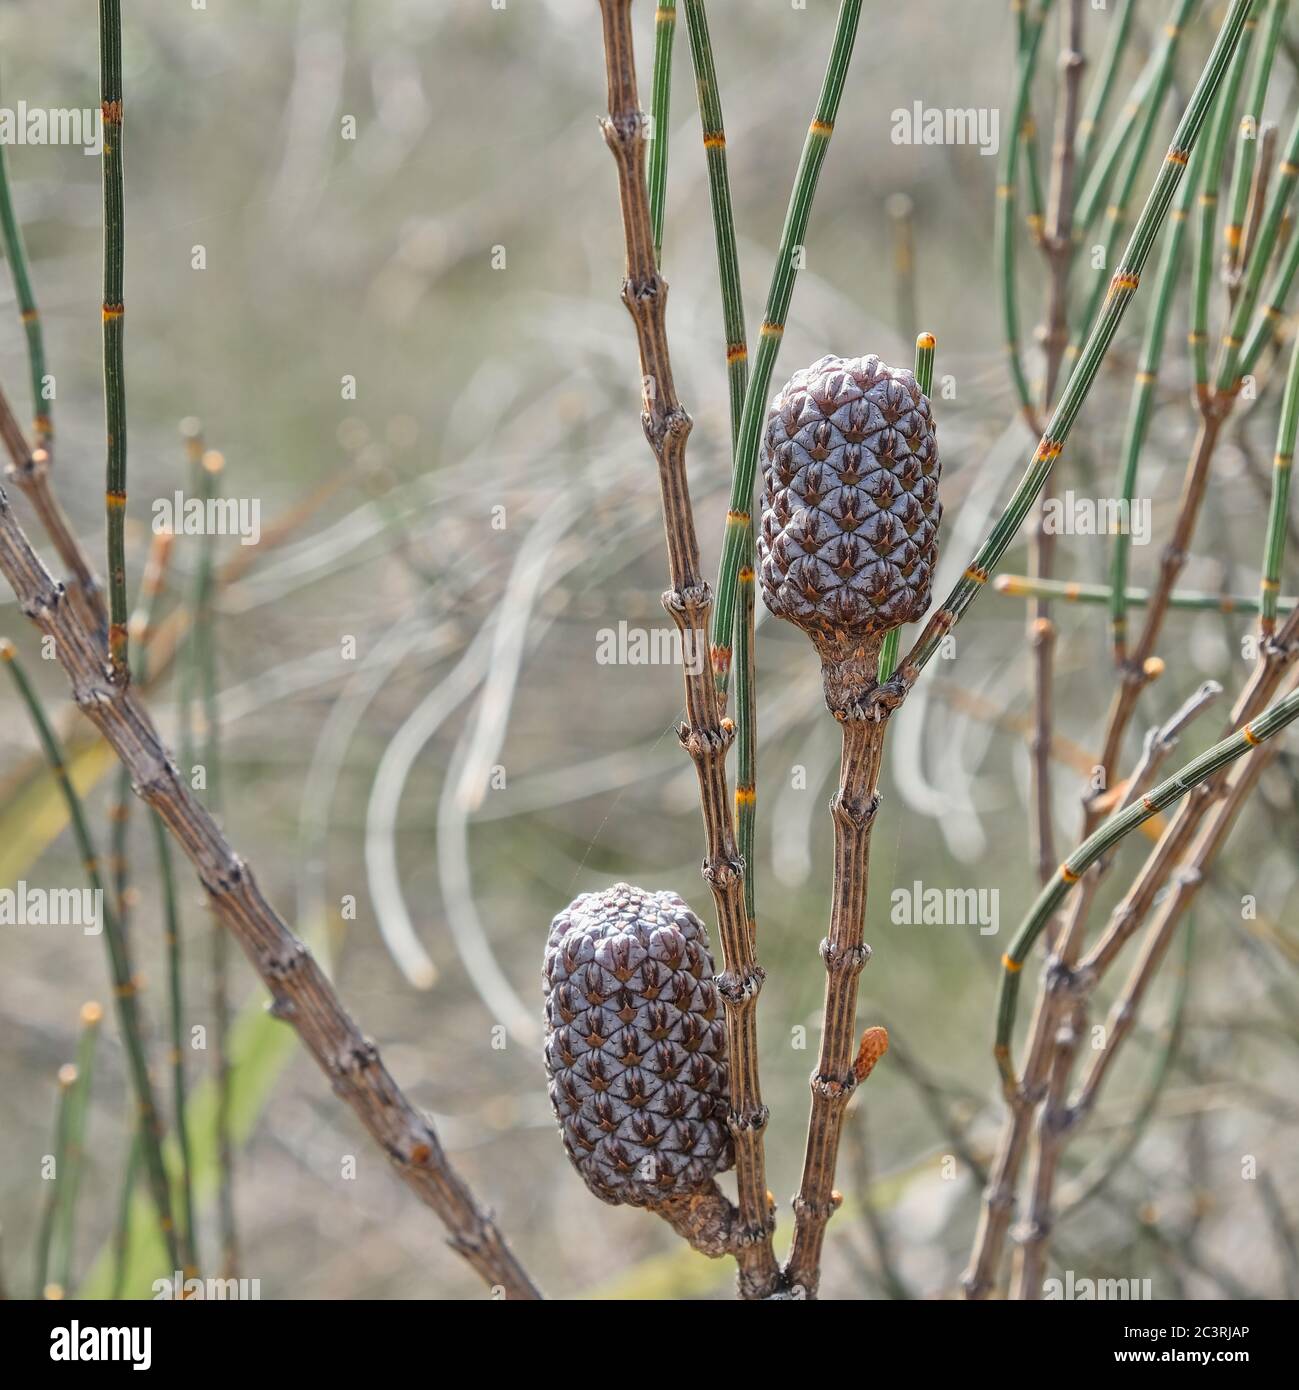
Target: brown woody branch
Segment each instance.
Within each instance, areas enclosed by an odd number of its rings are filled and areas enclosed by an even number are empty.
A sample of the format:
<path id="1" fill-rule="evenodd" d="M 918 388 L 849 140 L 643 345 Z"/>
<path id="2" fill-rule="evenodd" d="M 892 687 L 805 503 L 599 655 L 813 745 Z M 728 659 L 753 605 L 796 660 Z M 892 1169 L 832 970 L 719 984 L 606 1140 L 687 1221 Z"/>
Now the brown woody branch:
<path id="1" fill-rule="evenodd" d="M 1207 487 L 1210 467 L 1223 424 L 1229 416 L 1235 397 L 1214 397 L 1201 405 L 1202 417 L 1185 475 L 1182 492 L 1172 534 L 1161 555 L 1160 570 L 1145 610 L 1141 633 L 1120 671 L 1120 678 L 1107 719 L 1100 763 L 1103 773 L 1102 784 L 1085 804 L 1084 836 L 1092 832 L 1103 817 L 1099 802 L 1110 786 L 1132 716 L 1142 691 L 1162 672 L 1162 665 L 1153 654 L 1168 612 L 1171 596 L 1186 562 L 1191 539 L 1195 531 Z"/>
<path id="2" fill-rule="evenodd" d="M 1085 879 L 1060 952 L 1046 963 L 1030 1033 L 1029 1054 L 1019 1088 L 1008 1100 L 1009 1112 L 984 1204 L 971 1263 L 964 1280 L 968 1297 L 979 1298 L 991 1293 L 1014 1204 L 1014 1188 L 1031 1131 L 1033 1115 L 1055 1077 L 1050 1065 L 1065 1042 L 1076 1055 L 1081 1015 L 1070 1019 L 1070 1010 L 1084 1011 L 1118 953 L 1149 917 L 1162 886 L 1174 875 L 1174 888 L 1152 922 L 1140 961 L 1110 1019 L 1107 1046 L 1097 1054 L 1083 1081 L 1079 1098 L 1066 1105 L 1058 1094 L 1045 1108 L 1056 1110 L 1049 1123 L 1044 1113 L 1032 1184 L 1033 1202 L 1024 1233 L 1015 1290 L 1020 1297 L 1037 1297 L 1051 1234 L 1051 1204 L 1060 1148 L 1086 1117 L 1185 911 L 1273 751 L 1261 748 L 1233 774 L 1228 766 L 1198 785 L 1187 795 L 1109 921 L 1097 944 L 1074 965 L 1077 937 L 1098 883 L 1094 870 Z M 1297 609 L 1263 647 L 1250 679 L 1234 705 L 1226 732 L 1235 731 L 1257 714 L 1274 698 L 1299 654 L 1299 613 Z M 1059 1029 L 1067 1019 L 1072 1038 L 1060 1038 Z"/>
<path id="3" fill-rule="evenodd" d="M 1041 336 L 1045 356 L 1042 407 L 1049 414 L 1069 337 L 1068 320 L 1069 276 L 1072 260 L 1073 214 L 1077 132 L 1082 78 L 1086 63 L 1082 50 L 1083 0 L 1070 0 L 1064 44 L 1059 60 L 1061 95 L 1056 118 L 1046 227 L 1040 242 L 1048 270 L 1047 304 Z M 1031 741 L 1034 842 L 1039 880 L 1045 883 L 1056 868 L 1051 767 L 1053 724 L 1053 660 L 1056 634 L 1049 601 L 1033 598 L 1028 609 L 1028 635 L 1033 658 L 1033 732 Z M 1046 523 L 1048 507 L 1054 492 L 1054 474 L 1043 486 L 1030 545 L 1030 567 L 1034 578 L 1050 578 L 1055 540 Z"/>
<path id="4" fill-rule="evenodd" d="M 1092 990 L 1075 986 L 1056 995 L 1056 1010 L 1051 1026 L 1055 1047 L 1050 1059 L 1050 1072 L 1037 1124 L 1029 1180 L 1030 1206 L 1019 1234 L 1012 1296 L 1025 1301 L 1042 1298 L 1053 1224 L 1054 1191 L 1065 1147 L 1078 1119 L 1069 1102 L 1069 1087 L 1086 1027 Z M 1138 764 L 1127 779 L 1116 812 L 1128 808 L 1147 788 L 1162 760 L 1168 756 L 1184 728 L 1222 692 L 1217 682 L 1205 682 L 1168 721 L 1148 732 Z M 1058 973 L 1072 972 L 1077 965 L 1087 921 L 1100 883 L 1113 862 L 1113 855 L 1099 861 L 1088 873 L 1078 893 L 1050 969 Z"/>
<path id="5" fill-rule="evenodd" d="M 809 1299 L 817 1295 L 825 1227 L 842 1200 L 833 1185 L 845 1109 L 866 1070 L 853 1066 L 856 1049 L 855 1020 L 859 977 L 872 952 L 863 939 L 868 890 L 871 833 L 880 802 L 877 790 L 889 713 L 887 706 L 875 703 L 864 716 L 860 705 L 834 711 L 842 723 L 842 755 L 839 787 L 831 803 L 834 832 L 833 900 L 829 933 L 820 948 L 827 972 L 821 1044 L 817 1067 L 810 1080 L 812 1099 L 802 1180 L 795 1202 L 795 1236 L 785 1278 L 792 1292 Z M 869 646 L 862 665 L 873 671 L 877 652 Z M 827 673 L 827 692 L 836 685 Z"/>
<path id="6" fill-rule="evenodd" d="M 735 1239 L 741 1296 L 765 1298 L 777 1292 L 781 1276 L 772 1248 L 773 1206 L 766 1184 L 762 1138 L 769 1114 L 761 1098 L 757 1061 L 756 1006 L 764 975 L 756 960 L 744 899 L 744 867 L 735 839 L 725 763 L 735 727 L 721 715 L 706 654 L 712 591 L 702 574 L 685 464 L 686 444 L 692 422 L 675 393 L 665 322 L 667 287 L 656 266 L 646 181 L 644 116 L 638 101 L 629 0 L 600 0 L 608 91 L 608 114 L 601 127 L 616 164 L 626 255 L 622 298 L 635 325 L 642 375 L 643 427 L 658 467 L 671 587 L 663 594 L 663 606 L 681 634 L 687 658 L 685 680 L 686 719 L 677 735 L 696 766 L 707 845 L 703 873 L 713 893 L 725 968 L 717 983 L 725 1007 L 731 1081 L 730 1127 L 735 1145 L 739 1234 Z"/>
<path id="7" fill-rule="evenodd" d="M 1182 870 L 1177 875 L 1171 891 L 1151 923 L 1141 951 L 1120 996 L 1111 1009 L 1106 1024 L 1106 1045 L 1095 1054 L 1082 1082 L 1078 1096 L 1070 1108 L 1070 1128 L 1077 1128 L 1092 1111 L 1099 1091 L 1125 1038 L 1130 1034 L 1146 992 L 1163 959 L 1179 925 L 1206 876 L 1207 870 L 1235 823 L 1241 809 L 1277 753 L 1280 744 L 1271 741 L 1233 769 L 1222 794 L 1202 828 Z"/>
<path id="8" fill-rule="evenodd" d="M 76 604 L 88 629 L 107 639 L 107 616 L 104 605 L 102 588 L 53 491 L 49 478 L 51 459 L 44 442 L 35 449 L 31 449 L 4 393 L 0 390 L 0 437 L 10 458 L 5 472 L 27 499 L 67 573 L 70 599 Z"/>
<path id="9" fill-rule="evenodd" d="M 102 733 L 130 773 L 136 792 L 156 811 L 194 865 L 217 914 L 232 933 L 271 992 L 273 1015 L 289 1023 L 404 1181 L 440 1217 L 449 1234 L 449 1244 L 490 1284 L 512 1299 L 541 1296 L 487 1214 L 449 1162 L 428 1119 L 412 1105 L 385 1068 L 376 1045 L 360 1032 L 307 947 L 295 936 L 262 895 L 249 869 L 226 842 L 211 817 L 191 795 L 136 691 L 112 680 L 102 639 L 37 557 L 13 514 L 7 496 L 0 489 L 0 567 L 27 617 L 53 641 L 57 658 L 69 676 L 76 703 Z"/>

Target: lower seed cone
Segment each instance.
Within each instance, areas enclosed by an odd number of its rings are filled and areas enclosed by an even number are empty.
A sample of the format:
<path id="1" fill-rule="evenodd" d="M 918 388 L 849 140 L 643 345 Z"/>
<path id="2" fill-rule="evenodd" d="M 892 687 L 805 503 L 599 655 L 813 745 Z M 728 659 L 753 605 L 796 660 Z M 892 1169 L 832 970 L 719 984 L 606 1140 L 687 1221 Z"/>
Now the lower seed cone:
<path id="1" fill-rule="evenodd" d="M 929 605 L 941 510 L 937 494 L 940 466 L 930 405 L 911 372 L 888 367 L 875 356 L 846 359 L 828 356 L 794 375 L 771 403 L 764 436 L 762 522 L 758 537 L 763 599 L 772 613 L 799 626 L 811 637 L 822 659 L 828 706 L 841 714 L 874 685 L 879 647 L 886 632 L 921 617 Z"/>
<path id="2" fill-rule="evenodd" d="M 729 1088 L 723 1009 L 712 978 L 714 968 L 704 924 L 677 895 L 621 885 L 582 895 L 554 918 L 544 954 L 545 1058 L 551 1104 L 560 1123 L 565 1150 L 590 1190 L 605 1202 L 655 1208 L 705 1253 L 720 1254 L 726 1249 L 730 1208 L 712 1181 L 715 1174 L 732 1166 L 733 1154 L 728 1126 Z"/>

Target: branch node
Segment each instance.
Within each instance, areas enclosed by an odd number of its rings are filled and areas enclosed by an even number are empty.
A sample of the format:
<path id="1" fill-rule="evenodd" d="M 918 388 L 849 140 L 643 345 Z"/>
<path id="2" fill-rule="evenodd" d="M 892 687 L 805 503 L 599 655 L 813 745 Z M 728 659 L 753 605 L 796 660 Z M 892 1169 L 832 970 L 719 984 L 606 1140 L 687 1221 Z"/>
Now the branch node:
<path id="1" fill-rule="evenodd" d="M 335 1062 L 337 1074 L 340 1078 L 351 1077 L 364 1073 L 379 1061 L 379 1051 L 373 1040 L 367 1037 L 360 1037 L 349 1043 L 336 1054 Z"/>
<path id="2" fill-rule="evenodd" d="M 837 945 L 828 938 L 823 938 L 820 944 L 820 954 L 828 972 L 847 972 L 853 975 L 858 975 L 871 958 L 872 948 L 865 942 L 844 946 Z"/>
<path id="3" fill-rule="evenodd" d="M 814 1072 L 810 1078 L 810 1087 L 813 1093 L 828 1101 L 847 1100 L 858 1085 L 858 1079 L 855 1072 L 851 1071 L 840 1076 L 836 1076 Z"/>
<path id="4" fill-rule="evenodd" d="M 706 859 L 701 866 L 702 877 L 717 891 L 724 892 L 743 878 L 744 866 L 742 859 L 718 857 L 713 859 Z"/>
<path id="5" fill-rule="evenodd" d="M 766 977 L 766 971 L 753 962 L 741 973 L 726 971 L 714 977 L 714 985 L 725 1004 L 735 1007 L 755 998 L 758 994 Z"/>
<path id="6" fill-rule="evenodd" d="M 698 763 L 712 755 L 725 755 L 735 737 L 735 726 L 729 719 L 722 721 L 717 729 L 702 728 L 696 729 L 684 721 L 677 726 L 676 733 L 679 741 L 688 754 Z"/>
<path id="7" fill-rule="evenodd" d="M 828 1200 L 824 1202 L 816 1202 L 798 1195 L 793 1198 L 792 1206 L 796 1216 L 810 1218 L 822 1222 L 827 1221 L 842 1205 L 842 1194 L 836 1190 L 831 1192 Z"/>
<path id="8" fill-rule="evenodd" d="M 698 629 L 706 626 L 706 619 L 712 605 L 713 596 L 711 587 L 706 580 L 701 579 L 687 587 L 666 589 L 661 596 L 661 603 L 668 614 L 678 626 Z"/>
<path id="9" fill-rule="evenodd" d="M 732 1136 L 737 1138 L 746 1134 L 758 1134 L 765 1130 L 769 1121 L 769 1108 L 764 1104 L 748 1108 L 743 1114 L 733 1110 L 728 1113 L 727 1123 Z"/>
<path id="10" fill-rule="evenodd" d="M 869 799 L 863 800 L 840 788 L 831 799 L 829 806 L 832 816 L 837 824 L 844 828 L 864 833 L 869 829 L 877 813 L 882 799 L 879 793 L 873 794 Z"/>

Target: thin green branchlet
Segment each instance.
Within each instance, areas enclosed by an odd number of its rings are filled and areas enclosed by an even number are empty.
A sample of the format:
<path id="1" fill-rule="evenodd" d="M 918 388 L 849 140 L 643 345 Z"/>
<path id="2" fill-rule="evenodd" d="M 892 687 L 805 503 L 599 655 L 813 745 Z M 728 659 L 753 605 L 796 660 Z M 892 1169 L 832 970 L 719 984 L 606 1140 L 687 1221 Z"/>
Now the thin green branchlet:
<path id="1" fill-rule="evenodd" d="M 1046 16 L 1050 8 L 1050 0 L 1046 0 L 1030 17 L 1026 8 L 1020 9 L 1021 22 L 1016 90 L 997 191 L 995 234 L 1004 335 L 1012 383 L 1021 412 L 1032 433 L 1040 433 L 1037 411 L 1023 363 L 1020 345 L 1020 326 L 1016 269 L 1016 229 L 1015 209 L 1021 146 Z"/>
<path id="2" fill-rule="evenodd" d="M 1117 192 L 1110 197 L 1106 210 L 1102 235 L 1105 267 L 1111 264 L 1126 222 L 1127 210 L 1155 133 L 1171 83 L 1180 38 L 1197 0 L 1175 0 L 1156 58 L 1155 75 L 1143 105 L 1140 121 L 1134 131 L 1130 131 L 1124 147 L 1127 161 Z M 1070 356 L 1077 356 L 1078 346 L 1090 331 L 1107 291 L 1106 281 L 1102 275 L 1094 274 L 1078 324 L 1077 336 L 1070 348 Z"/>
<path id="3" fill-rule="evenodd" d="M 1114 89 L 1116 77 L 1127 48 L 1136 0 L 1119 0 L 1116 10 L 1109 21 L 1109 38 L 1101 58 L 1096 78 L 1091 87 L 1086 105 L 1078 123 L 1076 161 L 1078 178 L 1083 180 L 1089 172 L 1096 138 Z"/>
<path id="4" fill-rule="evenodd" d="M 1229 396 L 1239 390 L 1242 379 L 1242 351 L 1259 296 L 1267 266 L 1272 257 L 1289 203 L 1299 177 L 1299 113 L 1296 113 L 1277 174 L 1271 188 L 1256 244 L 1251 249 L 1229 327 L 1222 340 L 1215 379 L 1215 390 Z M 1275 323 L 1265 313 L 1262 326 L 1269 335 L 1275 331 Z"/>
<path id="5" fill-rule="evenodd" d="M 1175 773 L 1118 815 L 1111 817 L 1066 859 L 1054 880 L 1041 891 L 1018 929 L 1007 952 L 1003 955 L 994 1056 L 1008 1095 L 1019 1088 L 1010 1049 L 1016 1010 L 1020 974 L 1030 949 L 1083 874 L 1125 836 L 1231 762 L 1268 740 L 1299 716 L 1299 690 L 1278 701 Z"/>
<path id="6" fill-rule="evenodd" d="M 1150 252 L 1183 177 L 1194 146 L 1240 36 L 1251 0 L 1234 0 L 1175 133 L 1168 152 L 1112 281 L 1109 293 L 1066 384 L 1047 427 L 1012 498 L 941 608 L 932 616 L 892 680 L 908 690 L 992 575 L 1063 449 L 1121 321 L 1137 289 Z"/>
<path id="7" fill-rule="evenodd" d="M 1183 258 L 1190 209 L 1201 181 L 1204 152 L 1202 145 L 1195 153 L 1172 212 L 1157 274 L 1153 299 L 1134 382 L 1125 430 L 1118 498 L 1131 505 L 1136 492 L 1138 470 L 1153 413 L 1154 395 L 1166 342 L 1167 328 Z M 1116 667 L 1127 661 L 1127 608 L 1130 602 L 1127 582 L 1131 542 L 1129 528 L 1120 528 L 1115 538 L 1111 560 L 1109 593 L 1111 646 Z"/>
<path id="8" fill-rule="evenodd" d="M 1236 102 L 1256 24 L 1252 14 L 1246 23 L 1242 39 L 1218 96 L 1204 143 L 1204 177 L 1199 199 L 1199 235 L 1193 273 L 1190 342 L 1197 393 L 1202 401 L 1206 399 L 1208 380 L 1208 319 L 1210 286 L 1214 282 L 1216 217 L 1220 186 L 1230 133 L 1235 121 Z"/>
<path id="9" fill-rule="evenodd" d="M 123 285 L 125 232 L 122 157 L 123 121 L 120 0 L 99 0 L 101 106 L 103 115 L 102 171 L 104 234 L 103 277 L 103 364 L 107 454 L 106 504 L 107 524 L 107 561 L 110 605 L 109 654 L 115 679 L 122 684 L 129 680 L 128 620 L 125 563 L 125 516 L 127 501 L 127 424 L 123 335 L 124 323 Z"/>
<path id="10" fill-rule="evenodd" d="M 1113 601 L 1110 585 L 1068 580 L 1039 580 L 1026 575 L 1002 573 L 993 582 L 993 591 L 1011 597 L 1037 597 L 1087 605 L 1109 605 Z M 1217 593 L 1204 591 L 1176 590 L 1170 595 L 1169 606 L 1176 609 L 1227 614 L 1238 613 L 1252 614 L 1261 611 L 1261 599 L 1255 595 Z M 1151 600 L 1151 590 L 1140 587 L 1128 587 L 1124 597 L 1125 608 L 1142 608 Z M 1294 596 L 1276 599 L 1279 612 L 1289 612 L 1299 601 Z"/>
<path id="11" fill-rule="evenodd" d="M 913 373 L 922 393 L 927 397 L 931 395 L 936 347 L 936 340 L 933 334 L 923 331 L 916 339 Z M 881 645 L 877 668 L 878 680 L 882 683 L 890 678 L 896 665 L 900 641 L 900 627 L 894 627 L 886 633 Z"/>
<path id="12" fill-rule="evenodd" d="M 695 79 L 708 179 L 721 296 L 733 470 L 748 377 L 748 353 L 720 91 L 703 0 L 683 0 Z M 747 525 L 739 575 L 740 610 L 736 634 L 736 695 L 735 704 L 737 765 L 735 795 L 737 840 L 745 868 L 745 901 L 751 929 L 756 925 L 756 718 L 754 530 L 751 516 Z"/>
<path id="13" fill-rule="evenodd" d="M 15 212 L 9 179 L 5 146 L 0 142 L 0 223 L 6 256 L 14 282 L 15 296 L 26 341 L 32 401 L 34 447 L 51 452 L 53 445 L 53 429 L 50 404 L 46 390 L 46 366 L 43 325 L 32 285 L 29 263 L 21 226 Z"/>
<path id="14" fill-rule="evenodd" d="M 180 1258 L 171 1210 L 169 1187 L 162 1155 L 162 1126 L 147 1065 L 137 993 L 128 950 L 110 894 L 105 893 L 98 859 L 81 799 L 72 783 L 59 743 L 35 690 L 9 642 L 0 642 L 0 658 L 5 662 L 32 723 L 66 807 L 73 834 L 82 857 L 86 879 L 101 905 L 102 933 L 106 946 L 118 1021 L 136 1101 L 151 1192 L 168 1255 L 173 1260 Z"/>
<path id="15" fill-rule="evenodd" d="M 1273 461 L 1272 485 L 1260 577 L 1259 614 L 1259 631 L 1265 637 L 1272 637 L 1281 605 L 1279 595 L 1286 542 L 1292 469 L 1297 434 L 1299 430 L 1299 336 L 1292 346 L 1283 396 Z"/>
<path id="16" fill-rule="evenodd" d="M 647 172 L 655 261 L 660 267 L 665 218 L 672 61 L 676 22 L 675 0 L 658 0 L 655 19 L 655 37 L 651 103 L 651 140 L 648 153 Z"/>
<path id="17" fill-rule="evenodd" d="M 72 1290 L 76 1247 L 76 1216 L 81 1180 L 86 1164 L 86 1138 L 95 1059 L 103 1012 L 99 1004 L 92 1001 L 83 1005 L 80 1014 L 81 1031 L 78 1043 L 75 1066 L 76 1076 L 69 1101 L 69 1109 L 65 1166 L 58 1174 L 59 1208 L 56 1224 L 61 1251 L 56 1283 L 66 1292 Z"/>
<path id="18" fill-rule="evenodd" d="M 1241 117 L 1229 197 L 1229 219 L 1224 228 L 1224 268 L 1230 273 L 1238 267 L 1256 167 L 1261 118 L 1272 69 L 1290 0 L 1268 0 L 1267 24 L 1262 45 L 1257 56 L 1244 111 Z"/>
<path id="19" fill-rule="evenodd" d="M 861 0 L 841 0 L 830 56 L 815 113 L 806 138 L 787 211 L 773 272 L 751 377 L 747 385 L 736 452 L 733 482 L 716 592 L 711 641 L 714 676 L 720 694 L 728 688 L 741 563 L 752 518 L 754 484 L 769 387 L 784 330 L 819 174 L 829 145 L 845 82 L 860 17 Z"/>
<path id="20" fill-rule="evenodd" d="M 62 1175 L 67 1165 L 68 1139 L 72 1103 L 71 1098 L 77 1075 L 75 1066 L 70 1063 L 60 1067 L 57 1078 L 58 1092 L 52 1152 L 53 1176 L 48 1178 L 37 1230 L 35 1275 L 33 1299 L 42 1299 L 50 1290 L 49 1268 L 58 1214 Z"/>
<path id="21" fill-rule="evenodd" d="M 1092 230 L 1104 210 L 1108 195 L 1124 155 L 1130 147 L 1131 131 L 1148 102 L 1164 68 L 1167 51 L 1162 45 L 1149 56 L 1133 84 L 1123 108 L 1114 123 L 1083 184 L 1076 212 L 1074 235 L 1079 243 Z"/>

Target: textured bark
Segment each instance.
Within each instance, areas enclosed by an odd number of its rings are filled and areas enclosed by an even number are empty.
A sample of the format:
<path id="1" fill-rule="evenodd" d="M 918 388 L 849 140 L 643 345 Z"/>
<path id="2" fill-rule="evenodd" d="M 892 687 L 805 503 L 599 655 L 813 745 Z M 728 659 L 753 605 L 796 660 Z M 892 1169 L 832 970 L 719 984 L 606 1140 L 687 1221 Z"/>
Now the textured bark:
<path id="1" fill-rule="evenodd" d="M 452 1168 L 429 1121 L 410 1102 L 385 1068 L 376 1045 L 359 1031 L 313 956 L 264 898 L 251 873 L 186 786 L 135 690 L 113 680 L 103 643 L 37 557 L 13 515 L 7 496 L 0 490 L 0 567 L 25 613 L 54 643 L 57 657 L 69 677 L 75 702 L 105 737 L 131 775 L 134 789 L 158 814 L 192 862 L 217 914 L 238 942 L 272 995 L 272 1014 L 290 1024 L 329 1079 L 334 1091 L 347 1103 L 408 1186 L 437 1213 L 449 1232 L 449 1244 L 490 1284 L 512 1298 L 537 1298 L 539 1293 L 461 1177 Z"/>
<path id="2" fill-rule="evenodd" d="M 665 326 L 667 287 L 656 266 L 646 182 L 644 118 L 638 103 L 629 0 L 601 0 L 609 111 L 601 126 L 616 164 L 626 255 L 622 297 L 635 325 L 642 376 L 644 430 L 658 467 L 670 580 L 662 601 L 689 654 L 707 653 L 712 591 L 702 574 L 685 464 L 685 448 L 692 421 L 676 396 Z M 772 1247 L 773 1205 L 766 1186 L 763 1139 L 769 1113 L 761 1098 L 757 1064 L 756 1003 L 765 976 L 756 959 L 744 898 L 744 866 L 736 843 L 725 762 L 735 731 L 731 720 L 722 718 L 712 675 L 704 660 L 686 663 L 685 684 L 686 720 L 676 733 L 697 767 L 707 851 L 702 870 L 713 894 L 725 969 L 716 982 L 725 1006 L 731 1077 L 730 1127 L 734 1141 L 740 1230 L 736 1250 L 741 1295 L 759 1299 L 776 1293 L 781 1277 Z"/>

